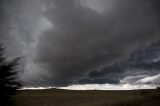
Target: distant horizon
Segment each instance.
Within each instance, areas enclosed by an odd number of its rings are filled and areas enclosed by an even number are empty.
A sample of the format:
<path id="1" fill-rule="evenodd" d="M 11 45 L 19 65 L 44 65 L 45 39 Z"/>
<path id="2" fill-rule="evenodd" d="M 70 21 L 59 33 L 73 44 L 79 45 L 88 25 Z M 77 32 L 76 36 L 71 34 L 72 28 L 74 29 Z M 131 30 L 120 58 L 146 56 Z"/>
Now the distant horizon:
<path id="1" fill-rule="evenodd" d="M 23 87 L 19 89 L 22 90 L 36 90 L 51 89 L 57 89 L 72 90 L 134 90 L 149 89 L 155 89 L 159 86 L 143 85 L 130 85 L 128 84 L 120 85 L 104 84 L 86 84 L 82 85 L 73 85 L 65 87 L 50 87 L 52 86 L 45 87 L 41 86 L 37 87 Z"/>

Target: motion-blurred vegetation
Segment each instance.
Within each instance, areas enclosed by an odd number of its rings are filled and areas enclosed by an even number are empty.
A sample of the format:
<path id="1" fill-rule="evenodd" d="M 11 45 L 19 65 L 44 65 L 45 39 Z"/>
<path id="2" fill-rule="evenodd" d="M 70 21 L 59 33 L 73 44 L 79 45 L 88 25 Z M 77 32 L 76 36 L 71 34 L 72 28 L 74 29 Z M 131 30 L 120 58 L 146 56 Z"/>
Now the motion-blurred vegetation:
<path id="1" fill-rule="evenodd" d="M 14 94 L 15 95 L 17 90 L 20 86 L 20 83 L 17 81 L 16 76 L 17 75 L 16 70 L 15 70 L 18 64 L 18 62 L 19 58 L 17 58 L 13 60 L 9 60 L 4 56 L 5 52 L 4 54 L 4 47 L 3 49 L 2 45 L 0 45 L 0 106 L 11 106 L 15 103 L 14 102 L 12 98 Z"/>

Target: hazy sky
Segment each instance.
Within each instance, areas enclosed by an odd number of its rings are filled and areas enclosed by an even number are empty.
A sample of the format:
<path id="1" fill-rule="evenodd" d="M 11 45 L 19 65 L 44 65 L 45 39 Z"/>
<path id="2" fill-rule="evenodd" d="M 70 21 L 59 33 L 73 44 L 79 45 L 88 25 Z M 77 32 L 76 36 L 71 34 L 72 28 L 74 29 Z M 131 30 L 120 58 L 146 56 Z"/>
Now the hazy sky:
<path id="1" fill-rule="evenodd" d="M 19 76 L 19 79 L 23 81 L 26 86 L 56 86 L 60 87 L 78 84 L 78 85 L 89 84 L 99 84 L 95 87 L 105 86 L 105 84 L 121 86 L 127 84 L 140 87 L 141 86 L 156 86 L 160 85 L 160 14 L 159 16 L 160 8 L 160 0 L 0 0 L 0 40 L 6 47 L 7 56 L 14 57 L 19 56 L 23 57 L 20 66 L 22 70 L 18 72 Z"/>

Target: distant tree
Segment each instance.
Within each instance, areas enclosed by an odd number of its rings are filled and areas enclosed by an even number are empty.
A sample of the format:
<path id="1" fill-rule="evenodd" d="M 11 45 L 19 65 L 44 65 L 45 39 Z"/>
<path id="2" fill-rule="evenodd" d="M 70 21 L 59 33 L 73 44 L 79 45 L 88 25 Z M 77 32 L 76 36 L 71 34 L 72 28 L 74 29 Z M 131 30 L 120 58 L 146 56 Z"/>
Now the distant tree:
<path id="1" fill-rule="evenodd" d="M 12 99 L 13 95 L 15 95 L 15 94 L 17 90 L 20 86 L 20 84 L 17 80 L 16 77 L 16 73 L 17 75 L 15 68 L 16 70 L 16 66 L 17 68 L 19 58 L 17 58 L 13 60 L 8 60 L 4 55 L 4 47 L 3 49 L 2 45 L 0 45 L 0 106 L 10 106 L 14 103 Z"/>

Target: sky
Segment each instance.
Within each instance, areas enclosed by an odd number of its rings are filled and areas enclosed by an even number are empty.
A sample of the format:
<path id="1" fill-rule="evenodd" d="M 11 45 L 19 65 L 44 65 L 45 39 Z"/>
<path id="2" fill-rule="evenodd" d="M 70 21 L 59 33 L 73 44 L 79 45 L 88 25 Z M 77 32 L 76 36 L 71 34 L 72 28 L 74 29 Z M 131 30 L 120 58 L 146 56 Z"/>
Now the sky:
<path id="1" fill-rule="evenodd" d="M 22 81 L 24 86 L 31 87 L 58 87 L 68 89 L 131 89 L 152 88 L 160 85 L 160 17 L 159 13 L 160 11 L 160 0 L 0 0 L 0 43 L 3 43 L 6 48 L 6 55 L 11 58 L 18 57 L 22 57 L 20 61 L 20 66 L 18 72 L 18 79 Z"/>

